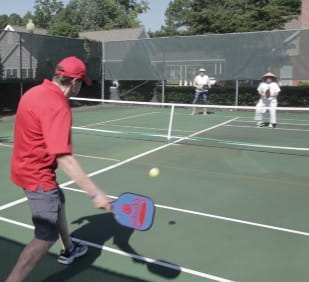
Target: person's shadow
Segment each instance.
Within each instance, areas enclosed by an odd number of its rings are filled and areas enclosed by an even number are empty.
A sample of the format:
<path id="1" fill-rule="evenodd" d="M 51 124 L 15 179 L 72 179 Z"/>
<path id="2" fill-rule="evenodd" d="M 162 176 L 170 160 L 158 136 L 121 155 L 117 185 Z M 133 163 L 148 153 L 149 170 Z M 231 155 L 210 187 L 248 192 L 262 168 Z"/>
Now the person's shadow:
<path id="1" fill-rule="evenodd" d="M 82 217 L 72 222 L 74 224 L 83 224 L 82 226 L 71 233 L 71 236 L 95 244 L 93 247 L 89 247 L 89 250 L 86 256 L 76 259 L 72 265 L 65 266 L 65 269 L 50 276 L 43 280 L 44 282 L 61 281 L 66 281 L 68 280 L 92 266 L 93 262 L 101 255 L 102 250 L 101 248 L 108 240 L 113 239 L 113 243 L 121 250 L 132 255 L 132 262 L 137 263 L 145 264 L 145 265 L 149 271 L 163 277 L 170 278 L 176 278 L 180 272 L 179 266 L 169 263 L 167 264 L 172 267 L 165 267 L 166 262 L 162 261 L 146 262 L 141 255 L 136 252 L 129 242 L 134 230 L 120 225 L 116 221 L 111 213 L 107 213 L 103 214 Z M 140 279 L 128 277 L 124 275 L 119 276 L 117 281 L 146 281 Z M 99 268 L 104 272 L 108 271 L 103 268 Z M 125 280 L 119 279 L 123 276 L 125 276 Z"/>

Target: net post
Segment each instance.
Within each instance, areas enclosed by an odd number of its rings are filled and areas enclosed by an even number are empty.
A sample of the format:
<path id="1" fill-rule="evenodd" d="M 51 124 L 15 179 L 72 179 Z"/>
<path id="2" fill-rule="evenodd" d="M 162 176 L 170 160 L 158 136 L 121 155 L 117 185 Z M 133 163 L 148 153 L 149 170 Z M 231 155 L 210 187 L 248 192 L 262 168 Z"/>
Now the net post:
<path id="1" fill-rule="evenodd" d="M 105 98 L 105 42 L 103 42 L 102 45 L 102 67 L 101 72 L 102 70 L 101 76 L 102 74 L 101 83 L 101 99 L 104 100 Z"/>
<path id="2" fill-rule="evenodd" d="M 161 96 L 161 102 L 164 103 L 165 103 L 165 80 L 162 80 L 162 96 L 161 94 L 162 98 Z"/>
<path id="3" fill-rule="evenodd" d="M 168 141 L 171 139 L 172 128 L 173 124 L 173 120 L 174 114 L 175 104 L 172 104 L 171 109 L 169 122 L 168 133 L 167 137 Z"/>
<path id="4" fill-rule="evenodd" d="M 236 84 L 235 95 L 235 106 L 238 106 L 239 100 L 239 80 L 236 80 Z"/>

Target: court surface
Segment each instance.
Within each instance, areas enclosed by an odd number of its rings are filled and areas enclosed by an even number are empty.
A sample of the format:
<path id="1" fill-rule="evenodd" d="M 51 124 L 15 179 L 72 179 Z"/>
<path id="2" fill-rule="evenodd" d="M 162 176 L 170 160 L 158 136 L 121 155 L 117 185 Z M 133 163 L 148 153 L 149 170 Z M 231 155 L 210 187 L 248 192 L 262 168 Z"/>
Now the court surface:
<path id="1" fill-rule="evenodd" d="M 277 129 L 256 128 L 252 112 L 226 111 L 211 110 L 209 115 L 190 115 L 190 110 L 181 108 L 175 111 L 170 141 L 163 137 L 167 134 L 170 112 L 169 108 L 134 107 L 117 109 L 111 105 L 91 106 L 73 109 L 74 122 L 73 139 L 76 157 L 95 182 L 111 196 L 117 196 L 123 192 L 134 192 L 152 197 L 157 206 L 154 225 L 149 231 L 141 232 L 123 228 L 116 224 L 111 214 L 92 208 L 89 198 L 59 170 L 58 180 L 65 192 L 67 203 L 67 213 L 73 238 L 84 240 L 90 247 L 89 254 L 69 266 L 59 265 L 56 260 L 61 245 L 57 242 L 26 281 L 220 281 L 281 281 L 307 281 L 309 276 L 309 175 L 308 171 L 309 149 L 309 115 L 304 113 L 279 113 Z M 0 161 L 1 165 L 0 230 L 1 262 L 0 281 L 3 281 L 14 264 L 22 248 L 32 239 L 33 229 L 28 206 L 21 189 L 14 186 L 9 179 L 9 166 L 13 134 L 14 117 L 3 117 L 0 123 Z M 159 177 L 152 178 L 148 176 L 148 170 L 157 166 L 161 172 Z"/>

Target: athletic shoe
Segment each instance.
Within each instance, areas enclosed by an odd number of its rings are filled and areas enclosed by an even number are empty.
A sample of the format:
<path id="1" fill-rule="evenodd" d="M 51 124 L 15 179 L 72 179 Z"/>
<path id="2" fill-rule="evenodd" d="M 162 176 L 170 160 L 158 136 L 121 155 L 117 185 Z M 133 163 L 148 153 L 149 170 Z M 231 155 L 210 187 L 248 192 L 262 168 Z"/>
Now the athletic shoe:
<path id="1" fill-rule="evenodd" d="M 259 127 L 261 127 L 265 124 L 264 123 L 263 121 L 259 121 L 255 124 Z"/>
<path id="2" fill-rule="evenodd" d="M 269 122 L 269 126 L 268 124 L 269 128 L 275 128 L 276 124 L 270 123 Z"/>
<path id="3" fill-rule="evenodd" d="M 195 115 L 195 112 L 192 112 L 191 115 Z"/>
<path id="4" fill-rule="evenodd" d="M 206 112 L 202 113 L 205 115 L 208 115 L 208 113 Z"/>
<path id="5" fill-rule="evenodd" d="M 57 261 L 60 263 L 68 265 L 74 262 L 74 259 L 82 256 L 86 254 L 88 250 L 88 246 L 80 242 L 73 242 L 73 248 L 71 251 L 67 250 L 61 250 L 60 256 L 59 256 Z"/>

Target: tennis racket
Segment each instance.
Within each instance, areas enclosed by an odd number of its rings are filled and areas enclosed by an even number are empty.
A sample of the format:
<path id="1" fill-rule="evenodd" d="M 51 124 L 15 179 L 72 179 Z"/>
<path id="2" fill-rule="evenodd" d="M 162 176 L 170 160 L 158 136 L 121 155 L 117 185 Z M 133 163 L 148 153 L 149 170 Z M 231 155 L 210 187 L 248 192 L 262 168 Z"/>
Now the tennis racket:
<path id="1" fill-rule="evenodd" d="M 270 89 L 266 90 L 265 95 L 268 99 L 270 96 L 270 90 L 268 90 Z"/>
<path id="2" fill-rule="evenodd" d="M 143 231 L 149 230 L 153 224 L 155 212 L 155 207 L 154 203 L 150 197 L 132 193 L 122 193 L 117 200 L 112 203 L 112 211 L 117 222 L 122 225 L 130 228 L 138 230 Z"/>

